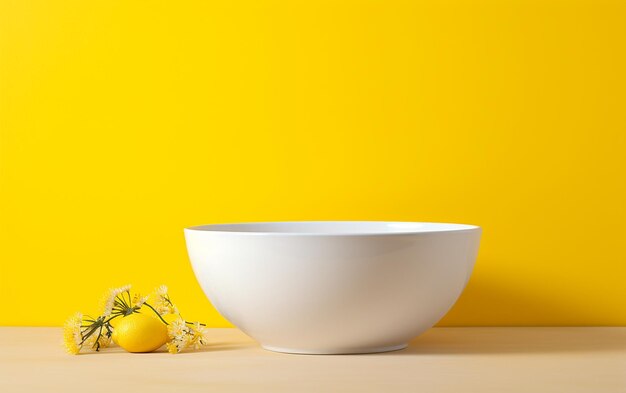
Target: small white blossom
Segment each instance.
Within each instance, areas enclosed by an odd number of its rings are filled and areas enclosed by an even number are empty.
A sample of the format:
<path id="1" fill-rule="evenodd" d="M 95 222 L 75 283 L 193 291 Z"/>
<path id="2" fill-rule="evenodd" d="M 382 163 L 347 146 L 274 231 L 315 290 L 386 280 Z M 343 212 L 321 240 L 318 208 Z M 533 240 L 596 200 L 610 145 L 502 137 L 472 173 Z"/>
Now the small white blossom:
<path id="1" fill-rule="evenodd" d="M 103 315 L 107 316 L 111 314 L 114 307 L 116 298 L 122 293 L 130 291 L 132 285 L 127 285 L 117 288 L 113 288 L 109 290 L 105 297 Z"/>

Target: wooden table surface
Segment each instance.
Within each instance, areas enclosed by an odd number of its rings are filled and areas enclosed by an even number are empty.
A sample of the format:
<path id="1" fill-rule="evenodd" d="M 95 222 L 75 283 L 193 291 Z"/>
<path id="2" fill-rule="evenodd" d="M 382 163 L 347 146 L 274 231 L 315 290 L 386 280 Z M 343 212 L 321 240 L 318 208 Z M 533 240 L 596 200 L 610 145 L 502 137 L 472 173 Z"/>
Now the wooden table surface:
<path id="1" fill-rule="evenodd" d="M 98 353 L 90 352 L 76 356 L 66 355 L 62 348 L 61 329 L 2 327 L 0 331 L 0 392 L 114 392 L 132 390 L 136 392 L 161 392 L 165 391 L 194 392 L 330 392 L 335 391 L 362 392 L 549 392 L 626 392 L 626 328 L 434 328 L 412 341 L 408 349 L 384 354 L 356 355 L 290 355 L 265 351 L 237 329 L 213 329 L 213 345 L 200 351 L 172 355 L 163 351 L 147 354 L 130 354 L 116 347 Z"/>

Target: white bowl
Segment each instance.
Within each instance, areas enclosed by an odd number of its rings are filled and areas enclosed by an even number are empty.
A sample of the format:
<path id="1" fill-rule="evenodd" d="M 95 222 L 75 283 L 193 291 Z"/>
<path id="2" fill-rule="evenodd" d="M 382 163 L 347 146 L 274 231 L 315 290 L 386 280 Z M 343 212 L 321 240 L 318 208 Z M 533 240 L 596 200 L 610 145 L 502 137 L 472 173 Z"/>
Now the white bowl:
<path id="1" fill-rule="evenodd" d="M 211 302 L 224 317 L 269 350 L 282 352 L 314 354 L 337 354 L 382 352 L 405 348 L 409 340 L 431 327 L 449 310 L 463 290 L 471 274 L 478 249 L 481 231 L 478 226 L 455 224 L 407 222 L 321 222 L 281 222 L 205 225 L 185 229 L 187 249 L 197 279 Z"/>

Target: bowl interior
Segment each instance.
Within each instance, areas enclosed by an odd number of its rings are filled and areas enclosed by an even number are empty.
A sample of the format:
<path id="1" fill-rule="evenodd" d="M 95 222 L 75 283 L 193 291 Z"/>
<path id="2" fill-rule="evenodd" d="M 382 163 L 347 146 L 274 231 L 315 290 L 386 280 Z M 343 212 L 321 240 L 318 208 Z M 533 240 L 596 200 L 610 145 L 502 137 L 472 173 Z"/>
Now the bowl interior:
<path id="1" fill-rule="evenodd" d="M 221 232 L 249 234 L 314 235 L 368 235 L 401 234 L 454 231 L 477 229 L 479 227 L 472 225 L 444 223 L 410 222 L 357 221 L 294 221 L 292 222 L 262 222 L 248 223 L 204 225 L 187 228 L 189 230 L 215 232 Z"/>

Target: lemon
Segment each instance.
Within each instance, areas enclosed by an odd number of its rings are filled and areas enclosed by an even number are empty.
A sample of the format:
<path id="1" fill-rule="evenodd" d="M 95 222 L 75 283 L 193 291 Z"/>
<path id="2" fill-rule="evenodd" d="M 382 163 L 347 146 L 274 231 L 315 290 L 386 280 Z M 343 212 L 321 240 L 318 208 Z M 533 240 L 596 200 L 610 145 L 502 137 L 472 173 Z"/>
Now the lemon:
<path id="1" fill-rule="evenodd" d="M 134 313 L 119 319 L 117 323 L 113 335 L 113 340 L 121 347 L 130 352 L 150 352 L 157 349 L 166 343 L 167 339 L 167 326 L 156 317 L 146 314 L 138 313 Z"/>

